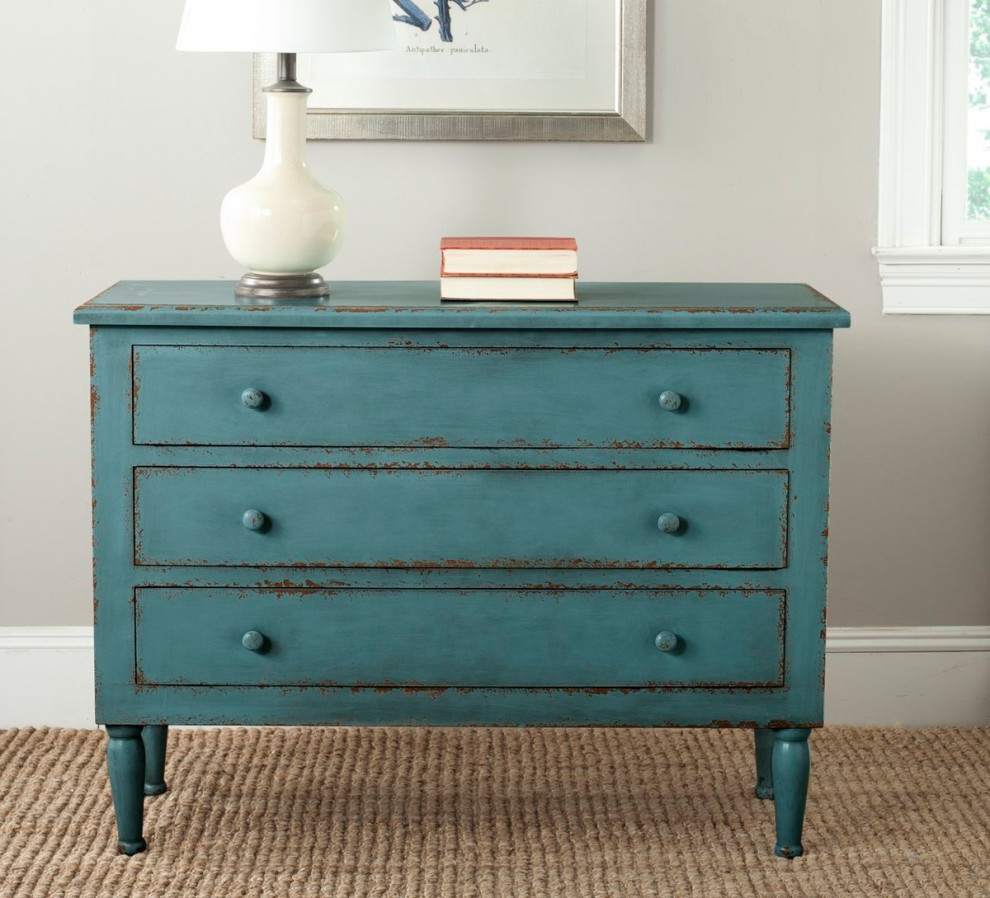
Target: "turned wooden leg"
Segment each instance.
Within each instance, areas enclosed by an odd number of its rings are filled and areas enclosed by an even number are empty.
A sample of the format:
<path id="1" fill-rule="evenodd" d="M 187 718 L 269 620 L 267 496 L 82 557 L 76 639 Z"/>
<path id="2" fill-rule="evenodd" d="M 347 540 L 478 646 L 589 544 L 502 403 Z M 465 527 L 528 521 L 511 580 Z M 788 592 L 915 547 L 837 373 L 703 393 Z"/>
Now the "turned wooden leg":
<path id="1" fill-rule="evenodd" d="M 160 795 L 166 791 L 167 787 L 164 776 L 168 731 L 168 725 L 145 725 L 142 734 L 145 756 L 144 792 L 146 796 Z"/>
<path id="2" fill-rule="evenodd" d="M 132 856 L 147 849 L 142 833 L 145 766 L 145 751 L 141 737 L 142 725 L 107 725 L 106 729 L 109 737 L 107 751 L 108 768 L 118 833 L 118 852 Z"/>
<path id="3" fill-rule="evenodd" d="M 772 752 L 775 739 L 773 730 L 766 728 L 757 728 L 754 732 L 756 775 L 755 796 L 760 799 L 774 799 L 774 789 L 772 769 Z"/>
<path id="4" fill-rule="evenodd" d="M 804 854 L 801 840 L 810 770 L 809 729 L 799 728 L 774 730 L 775 738 L 772 753 L 772 779 L 774 795 L 777 843 L 775 849 L 775 855 L 786 858 L 794 858 Z"/>

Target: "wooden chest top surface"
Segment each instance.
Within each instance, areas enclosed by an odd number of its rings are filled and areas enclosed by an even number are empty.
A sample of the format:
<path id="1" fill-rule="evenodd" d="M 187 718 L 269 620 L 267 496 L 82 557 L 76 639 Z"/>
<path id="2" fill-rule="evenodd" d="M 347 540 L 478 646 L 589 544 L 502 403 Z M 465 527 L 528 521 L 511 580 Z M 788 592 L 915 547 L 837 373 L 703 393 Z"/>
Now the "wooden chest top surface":
<path id="1" fill-rule="evenodd" d="M 849 314 L 812 288 L 801 284 L 657 283 L 578 283 L 578 303 L 441 303 L 438 282 L 341 282 L 331 284 L 331 295 L 326 301 L 282 301 L 263 303 L 235 298 L 231 281 L 122 281 L 76 310 L 75 322 L 96 325 L 179 325 L 241 327 L 454 328 L 694 328 L 835 328 L 849 326 Z"/>

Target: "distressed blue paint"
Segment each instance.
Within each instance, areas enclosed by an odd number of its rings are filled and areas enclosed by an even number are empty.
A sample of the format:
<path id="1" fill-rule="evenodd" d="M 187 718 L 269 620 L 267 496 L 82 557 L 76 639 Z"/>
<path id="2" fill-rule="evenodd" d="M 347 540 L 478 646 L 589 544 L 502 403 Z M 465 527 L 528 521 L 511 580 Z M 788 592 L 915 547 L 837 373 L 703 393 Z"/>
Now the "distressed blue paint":
<path id="1" fill-rule="evenodd" d="M 674 350 L 542 348 L 443 348 L 369 347 L 297 348 L 139 346 L 134 348 L 135 440 L 150 445 L 231 445 L 491 447 L 660 447 L 773 448 L 787 446 L 790 355 L 786 350 Z M 671 396 L 670 385 L 682 390 L 677 414 L 665 414 L 658 396 Z"/>
<path id="2" fill-rule="evenodd" d="M 250 652 L 259 653 L 270 643 L 267 637 L 258 631 L 253 629 L 245 632 L 241 638 L 241 646 Z M 197 678 L 194 674 L 194 679 L 190 679 L 187 665 L 183 663 L 182 668 L 183 672 L 179 677 L 178 682 L 214 682 L 214 680 L 202 678 L 212 676 L 204 672 L 200 673 Z M 160 649 L 162 645 L 162 638 L 161 633 L 165 632 L 165 628 L 161 628 L 158 632 L 153 631 L 153 644 Z M 148 653 L 142 652 L 139 658 L 139 664 L 148 665 Z M 219 648 L 223 653 L 229 652 L 230 646 L 225 638 Z M 144 673 L 143 677 L 155 677 L 154 667 L 150 673 Z M 210 614 L 212 624 L 216 615 Z M 200 633 L 196 635 L 201 638 L 206 634 Z M 150 654 L 153 660 L 154 654 L 153 650 Z M 143 618 L 141 626 L 145 626 Z M 218 659 L 209 659 L 213 661 Z"/>
<path id="3" fill-rule="evenodd" d="M 672 653 L 683 648 L 684 644 L 681 637 L 671 631 L 665 630 L 657 634 L 654 640 L 655 647 L 660 651 L 666 653 Z M 731 654 L 735 654 L 735 650 L 734 646 L 726 644 L 722 650 L 728 650 Z M 731 636 L 726 642 L 731 643 Z M 778 643 L 778 648 L 782 648 Z M 766 651 L 765 648 L 760 651 Z"/>
<path id="4" fill-rule="evenodd" d="M 503 688 L 412 687 L 250 686 L 211 687 L 136 685 L 133 681 L 118 687 L 105 686 L 98 696 L 97 716 L 104 717 L 109 706 L 133 719 L 178 724 L 310 725 L 469 726 L 508 726 L 768 727 L 786 722 L 801 722 L 820 727 L 821 717 L 804 720 L 804 715 L 816 706 L 815 695 L 821 687 L 794 683 L 790 673 L 792 685 L 752 689 L 671 687 L 613 689 L 525 687 Z M 787 657 L 785 644 L 785 671 L 793 670 L 792 659 Z"/>
<path id="5" fill-rule="evenodd" d="M 241 395 L 241 401 L 244 406 L 251 409 L 261 409 L 266 403 L 267 398 L 263 392 L 254 388 L 246 388 Z M 198 399 L 199 393 L 193 395 L 194 402 Z"/>
<path id="6" fill-rule="evenodd" d="M 606 591 L 418 590 L 302 590 L 140 589 L 137 593 L 137 645 L 139 677 L 144 684 L 251 685 L 459 686 L 476 688 L 529 686 L 595 688 L 603 687 L 780 685 L 784 650 L 777 635 L 784 621 L 783 592 L 614 590 Z M 655 647 L 655 633 L 668 627 L 678 632 L 667 652 L 680 645 L 680 651 L 665 658 Z"/>
<path id="7" fill-rule="evenodd" d="M 145 753 L 145 774 L 144 793 L 147 797 L 163 794 L 167 789 L 165 778 L 165 762 L 167 750 L 168 726 L 149 724 L 143 727 L 142 734 L 142 740 Z"/>
<path id="8" fill-rule="evenodd" d="M 776 568 L 783 567 L 788 479 L 787 471 L 679 471 L 439 470 L 142 467 L 134 468 L 137 565 L 267 566 L 555 568 L 596 567 Z M 657 531 L 658 514 L 677 508 L 678 528 L 665 534 Z"/>
<path id="9" fill-rule="evenodd" d="M 323 302 L 285 301 L 252 304 L 233 295 L 234 282 L 176 281 L 125 281 L 118 284 L 76 310 L 75 321 L 82 324 L 213 327 L 458 329 L 462 328 L 499 329 L 631 328 L 636 330 L 712 328 L 739 329 L 794 328 L 828 329 L 849 326 L 848 313 L 804 284 L 735 284 L 579 283 L 577 304 L 472 303 L 468 304 L 441 303 L 438 282 L 333 282 L 331 296 Z"/>
<path id="10" fill-rule="evenodd" d="M 775 809 L 776 837 L 775 855 L 790 859 L 803 855 L 802 833 L 810 770 L 809 728 L 785 728 L 774 731 L 775 740 L 772 751 L 772 778 Z"/>
<path id="11" fill-rule="evenodd" d="M 755 796 L 762 800 L 772 799 L 774 795 L 772 768 L 772 752 L 775 738 L 773 730 L 766 728 L 759 728 L 754 731 L 754 749 L 757 775 L 755 789 Z"/>
<path id="12" fill-rule="evenodd" d="M 267 522 L 265 514 L 255 509 L 246 509 L 241 517 L 242 526 L 249 531 L 261 531 L 265 529 Z"/>
<path id="13" fill-rule="evenodd" d="M 145 851 L 147 846 L 142 834 L 145 769 L 145 751 L 141 737 L 142 727 L 135 725 L 107 725 L 108 740 L 107 747 L 108 770 L 118 833 L 117 849 L 119 853 L 132 855 Z"/>
<path id="14" fill-rule="evenodd" d="M 117 286 L 76 312 L 91 328 L 93 354 L 94 542 L 97 720 L 113 724 L 111 772 L 125 844 L 138 845 L 134 769 L 141 741 L 124 733 L 142 724 L 209 723 L 747 726 L 783 732 L 767 769 L 766 734 L 758 736 L 758 777 L 774 781 L 781 854 L 799 850 L 806 762 L 801 732 L 822 723 L 831 328 L 848 325 L 847 313 L 802 285 L 583 285 L 577 306 L 441 305 L 435 284 L 336 284 L 330 302 L 243 306 L 227 284 L 137 282 Z M 241 526 L 248 509 L 270 517 L 258 532 Z M 684 523 L 673 534 L 660 532 L 658 518 L 669 512 Z M 240 642 L 253 629 L 264 641 L 256 654 Z M 657 651 L 656 638 L 666 631 L 676 638 L 671 652 Z M 664 391 L 680 394 L 680 408 L 663 408 Z M 209 647 L 222 635 L 231 655 Z M 232 685 L 183 685 L 195 678 Z"/>

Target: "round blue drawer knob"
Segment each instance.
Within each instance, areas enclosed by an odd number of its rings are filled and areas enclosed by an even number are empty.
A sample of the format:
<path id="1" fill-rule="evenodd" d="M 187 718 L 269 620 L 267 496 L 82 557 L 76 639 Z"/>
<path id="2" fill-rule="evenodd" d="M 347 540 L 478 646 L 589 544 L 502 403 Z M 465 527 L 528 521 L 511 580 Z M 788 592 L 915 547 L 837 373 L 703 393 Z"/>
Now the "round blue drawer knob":
<path id="1" fill-rule="evenodd" d="M 657 634 L 654 641 L 656 648 L 662 652 L 671 652 L 678 648 L 679 641 L 679 637 L 674 633 L 670 631 L 662 631 Z"/>
<path id="2" fill-rule="evenodd" d="M 662 408 L 669 411 L 674 411 L 680 408 L 682 403 L 682 398 L 677 392 L 670 390 L 664 390 L 659 397 L 659 403 Z"/>
<path id="3" fill-rule="evenodd" d="M 660 531 L 669 534 L 677 533 L 681 526 L 681 520 L 676 514 L 670 513 L 664 513 L 658 518 L 657 525 Z"/>
<path id="4" fill-rule="evenodd" d="M 259 409 L 266 403 L 266 395 L 262 391 L 255 388 L 246 388 L 241 395 L 241 402 L 245 407 L 253 409 Z"/>
<path id="5" fill-rule="evenodd" d="M 242 523 L 245 528 L 252 531 L 258 531 L 264 528 L 267 523 L 267 518 L 261 511 L 254 509 L 247 509 L 242 516 Z"/>
<path id="6" fill-rule="evenodd" d="M 266 639 L 264 635 L 255 630 L 249 630 L 243 636 L 241 641 L 244 648 L 253 652 L 260 652 L 265 647 Z"/>

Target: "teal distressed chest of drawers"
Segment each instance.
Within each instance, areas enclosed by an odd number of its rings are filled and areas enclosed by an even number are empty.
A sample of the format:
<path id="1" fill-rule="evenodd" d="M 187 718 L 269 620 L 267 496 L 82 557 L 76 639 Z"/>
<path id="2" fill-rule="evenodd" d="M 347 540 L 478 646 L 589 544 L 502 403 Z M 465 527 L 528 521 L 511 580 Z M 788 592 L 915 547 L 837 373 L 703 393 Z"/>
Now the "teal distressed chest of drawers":
<path id="1" fill-rule="evenodd" d="M 76 321 L 91 327 L 97 720 L 107 727 L 109 770 L 121 852 L 141 852 L 144 796 L 162 793 L 169 724 L 746 726 L 755 730 L 756 795 L 774 799 L 779 856 L 799 855 L 809 771 L 808 731 L 822 723 L 832 329 L 849 325 L 845 311 L 801 285 L 583 284 L 577 305 L 441 305 L 435 283 L 341 283 L 327 302 L 245 304 L 226 282 L 123 282 L 76 310 Z"/>

